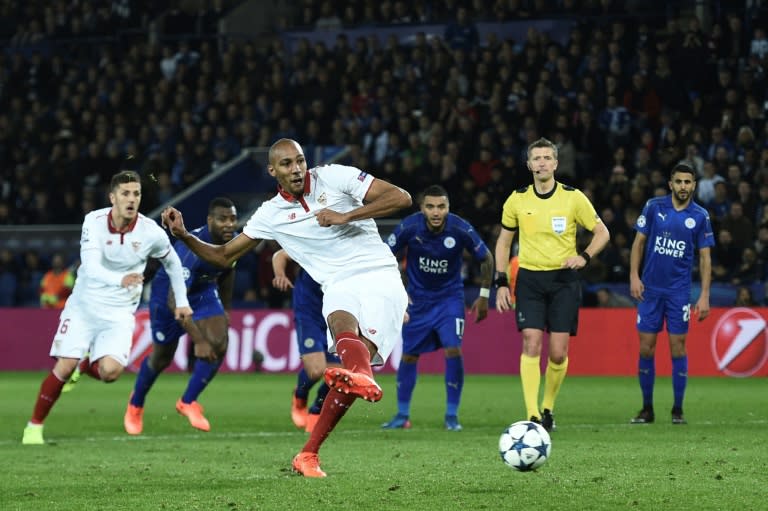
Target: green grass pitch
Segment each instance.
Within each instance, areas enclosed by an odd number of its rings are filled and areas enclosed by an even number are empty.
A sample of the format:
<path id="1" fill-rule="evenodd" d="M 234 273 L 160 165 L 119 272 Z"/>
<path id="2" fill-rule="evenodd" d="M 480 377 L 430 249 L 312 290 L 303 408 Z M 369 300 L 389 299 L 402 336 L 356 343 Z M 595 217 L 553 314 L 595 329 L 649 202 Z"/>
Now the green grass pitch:
<path id="1" fill-rule="evenodd" d="M 184 374 L 162 374 L 147 400 L 144 435 L 131 438 L 122 431 L 122 418 L 135 375 L 127 374 L 110 386 L 84 378 L 74 391 L 62 397 L 46 422 L 46 446 L 21 446 L 20 438 L 44 373 L 3 373 L 0 377 L 0 450 L 3 454 L 0 500 L 1 510 L 227 510 L 412 510 L 423 511 L 527 509 L 566 510 L 756 510 L 768 507 L 768 382 L 764 379 L 690 378 L 685 407 L 688 426 L 670 425 L 671 385 L 669 378 L 658 378 L 655 425 L 628 425 L 628 419 L 638 410 L 640 397 L 635 378 L 566 378 L 555 413 L 558 424 L 550 460 L 537 472 L 519 473 L 504 466 L 497 451 L 497 440 L 504 427 L 524 416 L 518 376 L 467 376 L 460 416 L 464 432 L 443 431 L 444 389 L 441 375 L 421 375 L 417 384 L 412 407 L 413 430 L 384 432 L 380 427 L 397 410 L 394 376 L 378 376 L 386 395 L 380 403 L 357 402 L 320 451 L 322 465 L 330 477 L 320 480 L 302 478 L 290 472 L 290 461 L 308 436 L 290 423 L 289 408 L 294 375 L 220 374 L 201 399 L 213 429 L 208 434 L 195 431 L 173 408 L 187 381 Z"/>

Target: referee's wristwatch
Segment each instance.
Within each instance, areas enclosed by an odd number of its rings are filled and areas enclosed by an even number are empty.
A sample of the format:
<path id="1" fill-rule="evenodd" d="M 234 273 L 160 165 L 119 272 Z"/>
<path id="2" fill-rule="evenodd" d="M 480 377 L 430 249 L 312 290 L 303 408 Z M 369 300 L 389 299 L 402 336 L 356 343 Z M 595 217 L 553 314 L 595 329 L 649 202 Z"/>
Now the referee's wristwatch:
<path id="1" fill-rule="evenodd" d="M 499 287 L 508 286 L 509 284 L 508 276 L 505 272 L 501 271 L 496 271 L 495 277 L 494 284 L 497 288 Z"/>

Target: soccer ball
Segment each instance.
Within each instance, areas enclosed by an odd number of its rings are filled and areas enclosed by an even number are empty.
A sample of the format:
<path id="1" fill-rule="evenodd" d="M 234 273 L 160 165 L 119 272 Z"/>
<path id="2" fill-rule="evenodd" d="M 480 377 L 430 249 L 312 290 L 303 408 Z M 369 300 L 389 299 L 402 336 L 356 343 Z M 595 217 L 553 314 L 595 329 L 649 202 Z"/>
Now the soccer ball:
<path id="1" fill-rule="evenodd" d="M 552 446 L 550 436 L 543 426 L 532 421 L 520 421 L 512 424 L 504 430 L 499 439 L 499 452 L 502 460 L 506 465 L 519 471 L 525 471 L 534 470 L 542 466 L 547 460 L 550 455 Z"/>

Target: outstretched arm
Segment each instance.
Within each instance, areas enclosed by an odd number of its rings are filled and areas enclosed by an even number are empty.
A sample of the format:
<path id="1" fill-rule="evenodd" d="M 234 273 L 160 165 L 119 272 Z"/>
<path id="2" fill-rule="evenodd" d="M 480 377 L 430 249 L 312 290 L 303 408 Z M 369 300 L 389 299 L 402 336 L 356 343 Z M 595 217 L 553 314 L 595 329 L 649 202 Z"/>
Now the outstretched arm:
<path id="1" fill-rule="evenodd" d="M 222 268 L 229 268 L 237 260 L 257 245 L 262 240 L 252 239 L 242 233 L 223 245 L 217 245 L 204 242 L 186 230 L 181 212 L 172 207 L 167 207 L 161 214 L 162 225 L 168 228 L 173 235 L 184 243 L 196 255 L 207 262 Z"/>
<path id="2" fill-rule="evenodd" d="M 405 190 L 385 181 L 375 178 L 366 195 L 364 205 L 358 208 L 345 213 L 341 213 L 328 209 L 319 210 L 316 214 L 317 220 L 321 226 L 342 225 L 353 221 L 388 216 L 400 210 L 411 206 L 412 202 L 410 194 Z"/>

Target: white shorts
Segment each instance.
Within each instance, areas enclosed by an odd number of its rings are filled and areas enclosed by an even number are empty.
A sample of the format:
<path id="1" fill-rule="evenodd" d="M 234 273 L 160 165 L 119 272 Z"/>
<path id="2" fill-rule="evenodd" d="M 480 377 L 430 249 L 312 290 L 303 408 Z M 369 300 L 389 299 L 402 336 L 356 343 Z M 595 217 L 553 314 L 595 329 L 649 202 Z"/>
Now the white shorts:
<path id="1" fill-rule="evenodd" d="M 371 363 L 375 366 L 383 365 L 397 343 L 401 341 L 401 336 L 404 316 L 407 308 L 408 297 L 402 283 L 398 268 L 377 270 L 355 275 L 331 283 L 324 289 L 323 304 L 323 315 L 326 319 L 330 313 L 340 310 L 348 312 L 357 318 L 361 335 L 375 344 L 378 350 Z M 336 353 L 335 340 L 328 329 L 328 350 L 332 353 Z"/>
<path id="2" fill-rule="evenodd" d="M 135 324 L 133 309 L 125 308 L 106 307 L 102 305 L 82 306 L 73 300 L 68 300 L 61 313 L 58 327 L 56 331 L 49 356 L 56 357 L 81 359 L 88 353 L 91 361 L 95 361 L 108 355 L 123 365 L 127 365 L 130 352 Z"/>

